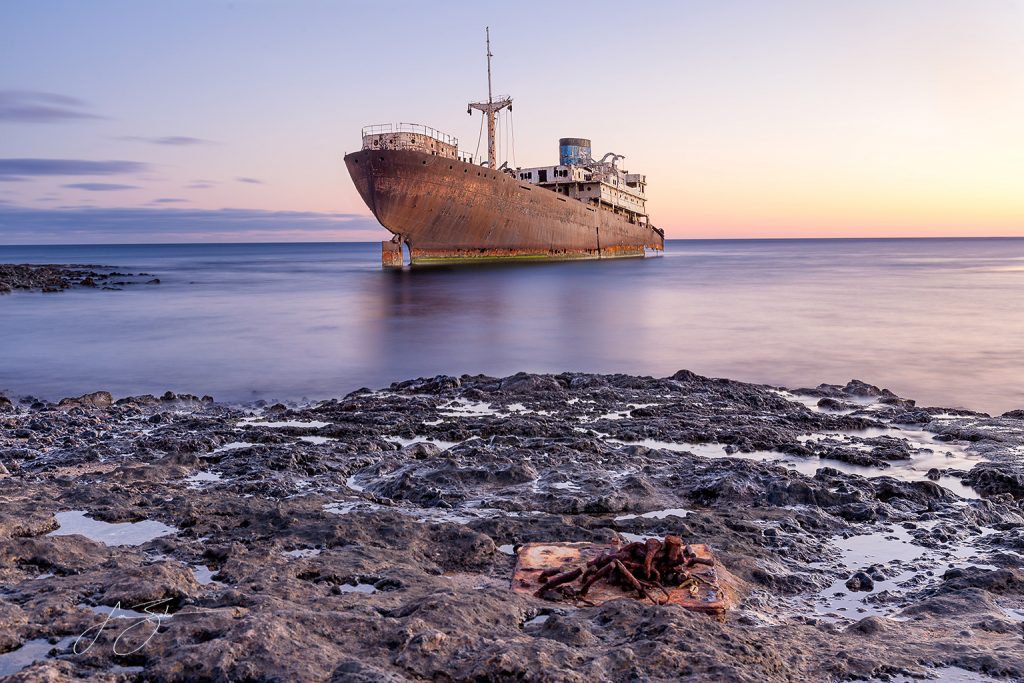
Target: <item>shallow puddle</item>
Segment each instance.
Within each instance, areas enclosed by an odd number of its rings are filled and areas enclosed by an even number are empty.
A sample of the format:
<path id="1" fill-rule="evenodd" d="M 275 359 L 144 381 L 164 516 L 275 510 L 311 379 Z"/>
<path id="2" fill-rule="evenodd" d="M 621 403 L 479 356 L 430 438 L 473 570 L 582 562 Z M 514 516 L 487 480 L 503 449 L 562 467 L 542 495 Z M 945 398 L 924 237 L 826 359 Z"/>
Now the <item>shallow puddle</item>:
<path id="1" fill-rule="evenodd" d="M 323 508 L 325 512 L 338 515 L 345 515 L 357 510 L 373 511 L 383 509 L 383 506 L 376 505 L 361 500 L 354 501 L 326 504 Z"/>
<path id="2" fill-rule="evenodd" d="M 593 419 L 594 421 L 601 420 L 620 420 L 630 417 L 632 410 L 653 407 L 661 405 L 657 403 L 646 403 L 644 404 L 627 404 L 626 408 L 621 410 L 605 413 Z"/>
<path id="3" fill-rule="evenodd" d="M 824 407 L 817 405 L 824 397 L 798 394 L 785 390 L 775 390 L 771 392 L 789 400 L 802 404 L 815 412 L 837 415 L 844 415 L 859 411 L 871 411 L 885 406 L 877 402 L 879 397 L 863 396 L 849 396 L 833 397 L 837 400 L 853 407 L 837 410 Z"/>
<path id="4" fill-rule="evenodd" d="M 192 565 L 191 568 L 196 582 L 202 585 L 209 585 L 219 583 L 221 583 L 212 578 L 218 572 L 204 565 Z"/>
<path id="5" fill-rule="evenodd" d="M 899 597 L 911 589 L 920 588 L 950 567 L 973 566 L 987 568 L 993 568 L 978 560 L 979 550 L 968 541 L 955 541 L 946 548 L 929 548 L 913 544 L 912 532 L 899 525 L 882 531 L 845 538 L 835 537 L 831 542 L 841 550 L 840 562 L 842 575 L 830 585 L 812 597 L 814 611 L 823 616 L 836 614 L 857 620 L 867 616 L 890 616 L 901 609 Z M 873 589 L 869 591 L 850 591 L 845 583 L 855 572 L 866 569 L 873 565 L 879 566 L 885 578 L 873 581 Z M 868 599 L 886 592 L 893 598 L 880 604 Z M 940 522 L 932 521 L 917 525 L 926 529 Z M 989 529 L 984 529 L 976 539 L 993 532 Z M 911 586 L 905 584 L 915 578 L 919 579 Z"/>
<path id="6" fill-rule="evenodd" d="M 85 511 L 57 512 L 55 516 L 59 525 L 58 529 L 51 532 L 46 536 L 81 535 L 93 540 L 110 546 L 139 545 L 160 537 L 175 534 L 178 530 L 174 527 L 152 520 L 144 520 L 139 522 L 109 523 L 90 518 Z"/>
<path id="7" fill-rule="evenodd" d="M 41 638 L 28 641 L 18 649 L 0 655 L 0 677 L 13 675 L 32 664 L 49 658 L 49 652 L 54 649 L 61 651 L 67 648 L 76 640 L 75 636 L 61 638 L 56 644 L 52 644 L 46 639 Z"/>
<path id="8" fill-rule="evenodd" d="M 327 443 L 331 441 L 336 441 L 337 439 L 329 437 L 317 436 L 301 436 L 298 440 L 316 445 L 322 445 Z"/>
<path id="9" fill-rule="evenodd" d="M 219 447 L 211 451 L 206 456 L 243 448 L 247 448 L 256 444 L 249 442 L 238 441 L 236 442 L 230 442 Z"/>
<path id="10" fill-rule="evenodd" d="M 946 457 L 961 458 L 968 461 L 977 462 L 980 456 L 970 454 L 964 445 L 936 440 L 937 434 L 927 431 L 893 426 L 889 428 L 867 428 L 860 430 L 848 430 L 824 432 L 819 432 L 799 436 L 797 440 L 803 443 L 830 438 L 850 442 L 853 438 L 868 439 L 884 436 L 889 436 L 907 441 L 911 448 L 917 450 L 931 450 L 935 452 L 931 457 L 941 458 Z M 923 458 L 930 454 L 922 454 Z"/>
<path id="11" fill-rule="evenodd" d="M 289 427 L 302 428 L 319 428 L 327 426 L 331 424 L 330 422 L 318 421 L 313 420 L 307 421 L 295 420 L 265 421 L 260 418 L 241 418 L 238 423 L 243 426 L 249 426 L 275 428 L 285 428 Z"/>
<path id="12" fill-rule="evenodd" d="M 989 683 L 993 681 L 1001 680 L 979 673 L 971 671 L 958 667 L 948 666 L 950 667 L 940 667 L 929 669 L 930 677 L 926 680 L 940 683 Z M 900 675 L 889 679 L 894 683 L 920 683 L 921 679 L 908 677 Z"/>
<path id="13" fill-rule="evenodd" d="M 615 521 L 625 521 L 639 518 L 650 519 L 664 519 L 670 516 L 684 518 L 689 514 L 689 510 L 678 508 L 671 508 L 669 509 L 651 511 L 646 513 L 624 515 L 615 517 Z"/>
<path id="14" fill-rule="evenodd" d="M 729 455 L 721 444 L 715 443 L 698 444 L 694 443 L 680 443 L 661 441 L 653 439 L 647 439 L 632 441 L 625 441 L 612 438 L 605 434 L 596 432 L 599 437 L 612 444 L 629 446 L 636 445 L 643 446 L 648 448 L 690 453 L 700 456 L 710 458 L 737 457 L 748 457 L 752 459 L 754 454 L 750 453 Z M 778 456 L 785 457 L 779 452 Z"/>
<path id="15" fill-rule="evenodd" d="M 906 481 L 926 481 L 929 469 L 946 469 L 969 470 L 976 464 L 986 461 L 983 457 L 968 453 L 963 446 L 934 441 L 930 432 L 871 428 L 858 431 L 822 433 L 797 437 L 802 442 L 830 438 L 851 442 L 851 437 L 871 438 L 875 436 L 886 435 L 907 439 L 912 449 L 917 449 L 910 459 L 890 462 L 890 467 L 884 468 L 852 464 L 842 461 L 815 457 L 799 457 L 775 451 L 760 451 L 727 453 L 723 445 L 715 443 L 708 444 L 676 443 L 647 439 L 636 441 L 622 441 L 610 438 L 604 439 L 610 443 L 625 445 L 641 445 L 649 448 L 691 453 L 705 458 L 737 458 L 777 464 L 810 477 L 814 476 L 819 469 L 826 467 L 867 478 L 887 476 Z M 936 482 L 962 498 L 977 499 L 981 496 L 955 476 L 943 476 Z"/>
<path id="16" fill-rule="evenodd" d="M 446 441 L 423 436 L 416 436 L 412 438 L 408 438 L 397 436 L 389 435 L 382 438 L 398 444 L 403 448 L 412 444 L 424 442 L 434 444 L 441 450 L 446 450 L 457 445 L 462 442 Z"/>
<path id="17" fill-rule="evenodd" d="M 507 404 L 506 409 L 507 413 L 518 414 L 535 414 L 544 416 L 548 416 L 552 415 L 552 411 L 531 409 L 520 403 Z"/>
<path id="18" fill-rule="evenodd" d="M 197 489 L 203 487 L 203 485 L 222 481 L 223 479 L 222 475 L 213 472 L 205 471 L 202 471 L 187 477 L 183 480 L 188 484 L 189 488 Z"/>
<path id="19" fill-rule="evenodd" d="M 1002 610 L 1007 618 L 1016 622 L 1024 622 L 1024 608 L 1011 608 L 1001 607 Z"/>
<path id="20" fill-rule="evenodd" d="M 344 593 L 351 593 L 372 594 L 378 592 L 378 590 L 374 585 L 365 583 L 359 583 L 354 585 L 350 584 L 343 584 L 339 586 L 339 590 Z"/>
<path id="21" fill-rule="evenodd" d="M 469 401 L 461 399 L 455 399 L 446 404 L 440 406 L 438 412 L 443 415 L 450 416 L 490 416 L 497 415 L 498 411 L 491 407 L 490 403 L 479 401 Z"/>
<path id="22" fill-rule="evenodd" d="M 325 504 L 322 509 L 328 513 L 341 515 L 364 512 L 389 511 L 409 517 L 420 523 L 442 523 L 467 524 L 478 519 L 491 519 L 497 517 L 524 517 L 547 513 L 535 511 L 511 512 L 495 508 L 486 508 L 474 507 L 470 504 L 451 509 L 386 506 L 361 500 Z"/>

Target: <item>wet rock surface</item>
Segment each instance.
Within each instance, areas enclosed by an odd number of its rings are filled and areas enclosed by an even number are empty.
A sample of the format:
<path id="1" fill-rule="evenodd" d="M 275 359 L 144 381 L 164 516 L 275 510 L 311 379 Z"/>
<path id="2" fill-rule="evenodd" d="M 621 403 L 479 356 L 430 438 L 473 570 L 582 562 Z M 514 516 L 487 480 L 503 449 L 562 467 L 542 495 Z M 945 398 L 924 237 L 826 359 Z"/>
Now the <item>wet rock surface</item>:
<path id="1" fill-rule="evenodd" d="M 14 680 L 334 680 L 338 681 L 497 680 L 562 681 L 633 680 L 819 681 L 928 679 L 954 672 L 963 680 L 1024 679 L 1024 420 L 1019 414 L 989 415 L 924 407 L 863 382 L 794 390 L 707 378 L 683 370 L 668 378 L 584 374 L 438 377 L 407 381 L 310 405 L 227 406 L 182 393 L 116 399 L 103 391 L 54 403 L 19 396 L 0 401 L 0 671 Z M 640 540 L 670 534 L 706 544 L 742 583 L 739 608 L 721 619 L 628 599 L 578 609 L 509 591 L 516 545 L 528 542 Z"/>
<path id="2" fill-rule="evenodd" d="M 94 265 L 24 264 L 0 264 L 0 294 L 8 294 L 15 291 L 35 291 L 47 293 L 58 292 L 74 288 L 87 288 L 109 290 L 119 290 L 126 286 L 137 284 L 160 284 L 160 280 L 147 273 L 122 273 L 109 266 Z"/>

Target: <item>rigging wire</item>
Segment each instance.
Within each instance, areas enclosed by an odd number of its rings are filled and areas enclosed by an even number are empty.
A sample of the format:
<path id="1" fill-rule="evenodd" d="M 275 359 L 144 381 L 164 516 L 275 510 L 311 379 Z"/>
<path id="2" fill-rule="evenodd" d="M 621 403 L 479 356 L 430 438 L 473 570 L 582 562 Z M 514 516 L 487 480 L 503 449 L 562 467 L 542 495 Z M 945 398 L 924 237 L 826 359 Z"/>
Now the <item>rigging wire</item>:
<path id="1" fill-rule="evenodd" d="M 515 149 L 514 126 L 514 121 L 513 114 L 511 108 L 509 110 L 509 122 L 511 133 L 510 137 L 511 139 L 511 144 L 512 166 L 516 167 Z"/>
<path id="2" fill-rule="evenodd" d="M 484 116 L 481 116 L 481 121 L 480 130 L 478 136 L 478 140 L 475 153 L 474 154 L 474 158 L 479 158 L 479 153 L 482 136 L 484 120 Z"/>
<path id="3" fill-rule="evenodd" d="M 510 154 L 509 133 L 508 135 L 509 127 L 509 115 L 505 115 L 505 135 L 506 139 L 505 150 L 506 162 L 509 160 Z"/>

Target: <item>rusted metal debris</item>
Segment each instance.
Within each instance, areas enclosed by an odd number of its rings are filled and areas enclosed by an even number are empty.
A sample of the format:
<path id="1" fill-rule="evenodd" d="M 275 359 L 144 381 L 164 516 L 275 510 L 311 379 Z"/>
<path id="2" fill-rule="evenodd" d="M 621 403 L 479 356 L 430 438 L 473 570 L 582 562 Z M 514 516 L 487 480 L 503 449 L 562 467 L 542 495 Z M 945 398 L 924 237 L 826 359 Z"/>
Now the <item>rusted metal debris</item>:
<path id="1" fill-rule="evenodd" d="M 608 600 L 630 596 L 660 605 L 673 604 L 708 613 L 721 613 L 735 605 L 736 579 L 717 563 L 705 544 L 687 544 L 678 536 L 670 535 L 661 540 L 653 538 L 624 545 L 598 545 L 582 543 L 528 544 L 520 548 L 512 589 L 518 592 L 529 593 L 546 600 L 565 601 L 580 605 L 596 605 Z"/>

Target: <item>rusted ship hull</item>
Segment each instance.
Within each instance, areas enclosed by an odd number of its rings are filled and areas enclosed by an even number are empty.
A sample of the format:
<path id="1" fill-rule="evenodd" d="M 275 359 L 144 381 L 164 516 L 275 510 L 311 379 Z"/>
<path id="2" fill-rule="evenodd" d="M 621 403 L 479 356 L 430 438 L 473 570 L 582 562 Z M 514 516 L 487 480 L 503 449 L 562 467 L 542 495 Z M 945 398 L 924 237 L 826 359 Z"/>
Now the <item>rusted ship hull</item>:
<path id="1" fill-rule="evenodd" d="M 662 250 L 665 242 L 661 231 L 644 223 L 633 222 L 626 216 L 585 204 L 541 187 L 528 185 L 507 174 L 457 160 L 411 150 L 364 150 L 346 155 L 345 163 L 360 195 L 382 225 L 397 236 L 395 242 L 384 244 L 384 264 L 401 266 L 401 243 L 408 245 L 411 264 L 418 264 L 515 259 L 584 259 L 644 256 L 645 249 Z"/>

